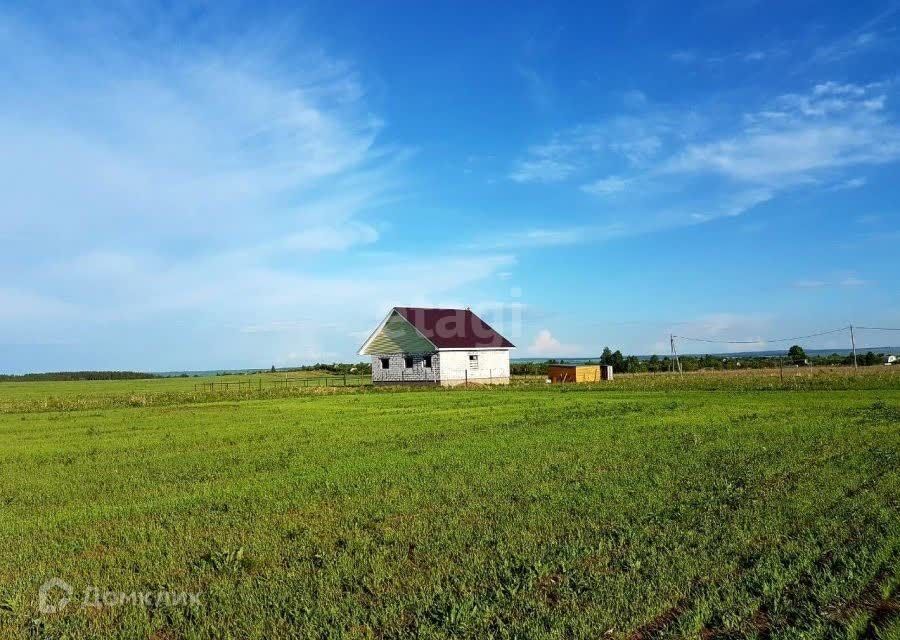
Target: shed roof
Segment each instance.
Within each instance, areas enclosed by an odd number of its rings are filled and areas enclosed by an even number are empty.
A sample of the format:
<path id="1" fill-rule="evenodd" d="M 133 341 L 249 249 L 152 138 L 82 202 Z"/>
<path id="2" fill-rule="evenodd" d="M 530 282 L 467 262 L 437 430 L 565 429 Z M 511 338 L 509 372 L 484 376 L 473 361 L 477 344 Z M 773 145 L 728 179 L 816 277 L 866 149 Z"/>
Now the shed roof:
<path id="1" fill-rule="evenodd" d="M 587 368 L 600 366 L 598 364 L 576 363 L 551 363 L 547 366 L 554 367 L 561 367 L 572 368 L 587 367 Z"/>

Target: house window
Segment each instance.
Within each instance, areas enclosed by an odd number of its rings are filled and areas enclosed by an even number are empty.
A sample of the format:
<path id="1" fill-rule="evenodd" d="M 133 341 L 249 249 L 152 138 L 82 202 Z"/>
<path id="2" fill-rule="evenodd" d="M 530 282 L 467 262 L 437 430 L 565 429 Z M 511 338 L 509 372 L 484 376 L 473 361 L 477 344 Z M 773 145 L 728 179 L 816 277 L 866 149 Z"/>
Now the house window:
<path id="1" fill-rule="evenodd" d="M 479 368 L 478 357 L 478 355 L 469 355 L 469 369 L 476 370 Z"/>
<path id="2" fill-rule="evenodd" d="M 427 368 L 432 368 L 432 355 L 428 355 L 424 356 L 424 367 Z"/>
<path id="3" fill-rule="evenodd" d="M 390 363 L 390 362 L 389 358 L 381 358 L 380 360 L 382 369 L 389 369 Z"/>
<path id="4" fill-rule="evenodd" d="M 405 359 L 405 367 L 408 369 L 413 368 L 413 357 L 411 356 L 406 356 Z"/>

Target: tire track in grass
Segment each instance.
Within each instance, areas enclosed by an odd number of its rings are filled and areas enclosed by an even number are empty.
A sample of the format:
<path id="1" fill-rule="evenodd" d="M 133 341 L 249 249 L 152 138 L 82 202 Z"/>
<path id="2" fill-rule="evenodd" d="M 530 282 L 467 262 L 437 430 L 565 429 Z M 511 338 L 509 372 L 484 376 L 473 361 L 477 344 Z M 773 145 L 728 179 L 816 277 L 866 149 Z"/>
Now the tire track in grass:
<path id="1" fill-rule="evenodd" d="M 897 541 L 890 538 L 891 524 L 879 519 L 875 513 L 867 513 L 868 520 L 856 524 L 846 536 L 841 536 L 839 548 L 845 553 L 835 559 L 832 545 L 811 562 L 801 565 L 801 570 L 794 579 L 783 587 L 779 593 L 767 599 L 752 615 L 745 619 L 749 628 L 767 632 L 795 626 L 802 622 L 797 615 L 803 603 L 816 603 L 814 576 L 819 575 L 842 575 L 830 570 L 845 558 L 864 557 L 878 557 L 886 550 L 887 559 L 880 562 L 868 584 L 882 584 L 887 567 L 894 567 L 898 557 Z M 852 516 L 855 512 L 853 500 L 865 491 L 879 485 L 881 480 L 896 470 L 896 465 L 890 455 L 881 456 L 882 464 L 878 472 L 847 491 L 844 497 L 832 502 L 821 514 L 841 513 L 840 506 Z M 866 532 L 878 529 L 879 525 L 886 530 L 888 543 L 869 550 L 869 539 Z M 769 613 L 777 603 L 785 599 L 788 594 L 790 606 L 783 608 L 790 613 L 785 621 L 773 621 Z M 733 636 L 734 632 L 723 628 L 706 628 L 701 633 L 707 638 L 724 638 Z M 826 542 L 839 529 L 844 519 L 831 518 L 827 533 L 819 538 Z M 872 597 L 867 597 L 862 601 L 869 604 L 870 609 L 877 609 L 880 602 L 872 605 Z M 890 614 L 891 607 L 889 603 L 880 609 L 883 614 Z M 825 608 L 838 609 L 837 605 Z"/>
<path id="2" fill-rule="evenodd" d="M 851 625 L 855 619 L 865 615 L 866 625 L 858 637 L 865 640 L 878 638 L 878 630 L 900 617 L 900 598 L 895 591 L 897 577 L 891 571 L 900 561 L 900 554 L 893 554 L 884 564 L 880 570 L 865 586 L 856 597 L 840 606 L 830 615 L 833 627 L 845 628 Z"/>
<path id="3" fill-rule="evenodd" d="M 739 577 L 749 569 L 741 569 L 736 573 L 732 571 L 712 579 L 697 577 L 692 581 L 685 594 L 670 607 L 663 611 L 646 623 L 633 630 L 628 636 L 629 640 L 647 640 L 661 636 L 685 614 L 691 609 L 691 604 L 700 599 L 700 595 L 696 593 L 705 587 L 719 583 L 728 578 Z M 764 496 L 769 502 L 779 498 L 796 488 L 805 473 L 809 474 L 812 463 L 822 466 L 837 458 L 850 455 L 853 451 L 839 451 L 828 455 L 809 459 L 796 467 L 772 476 L 756 486 L 756 494 Z M 732 512 L 737 513 L 743 504 L 752 500 L 753 495 L 746 495 L 741 503 L 733 506 Z M 745 565 L 753 557 L 746 555 L 741 558 L 740 565 Z"/>
<path id="4" fill-rule="evenodd" d="M 818 537 L 829 547 L 814 559 L 798 564 L 796 576 L 776 594 L 765 598 L 757 609 L 734 629 L 705 627 L 700 634 L 706 638 L 724 638 L 733 637 L 743 629 L 759 631 L 765 629 L 767 633 L 784 631 L 790 629 L 804 628 L 804 620 L 800 614 L 806 605 L 813 607 L 817 601 L 815 577 L 833 575 L 837 578 L 845 573 L 832 571 L 845 558 L 877 557 L 880 548 L 870 550 L 864 532 L 887 527 L 873 514 L 845 535 L 835 539 L 831 537 L 841 529 L 844 518 L 833 518 L 830 525 Z M 864 490 L 870 487 L 890 471 L 885 471 L 848 491 L 845 497 L 834 502 L 822 514 L 836 514 L 845 511 L 852 516 L 856 510 L 852 500 Z M 835 559 L 834 547 L 841 549 L 842 555 Z M 785 612 L 779 616 L 769 613 L 779 609 Z M 835 509 L 839 504 L 844 510 Z"/>
<path id="5" fill-rule="evenodd" d="M 734 581 L 749 573 L 755 565 L 753 553 L 740 555 L 738 565 L 743 568 L 725 572 L 707 579 L 696 578 L 683 596 L 676 603 L 630 633 L 627 637 L 631 640 L 646 640 L 665 636 L 703 597 L 701 591 L 712 589 L 726 581 Z M 815 468 L 822 467 L 832 461 L 854 455 L 866 455 L 874 448 L 870 448 L 861 453 L 850 450 L 839 451 L 826 456 L 812 459 L 758 485 L 756 493 L 765 495 L 768 502 L 775 500 L 798 486 L 804 477 L 811 477 Z M 846 503 L 893 469 L 889 468 L 847 490 L 824 509 L 795 524 L 782 539 L 787 541 L 795 534 L 810 526 L 837 507 Z M 758 611 L 753 614 L 760 631 L 768 632 L 769 624 L 767 611 Z M 706 629 L 700 632 L 706 637 L 726 637 L 726 630 Z M 763 489 L 778 489 L 768 494 L 762 494 Z M 753 496 L 746 496 L 742 504 L 750 500 Z M 739 511 L 740 505 L 736 505 L 734 512 Z"/>

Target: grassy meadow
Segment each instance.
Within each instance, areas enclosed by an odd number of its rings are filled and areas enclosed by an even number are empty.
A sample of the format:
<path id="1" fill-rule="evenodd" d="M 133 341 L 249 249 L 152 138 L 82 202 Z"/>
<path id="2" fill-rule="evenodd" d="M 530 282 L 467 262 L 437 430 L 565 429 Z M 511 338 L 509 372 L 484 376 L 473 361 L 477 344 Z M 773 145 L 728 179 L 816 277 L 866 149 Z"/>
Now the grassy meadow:
<path id="1" fill-rule="evenodd" d="M 900 376 L 887 367 L 865 372 L 827 371 L 779 373 L 622 377 L 610 384 L 555 387 L 525 380 L 504 388 L 386 390 L 367 388 L 313 389 L 281 385 L 231 393 L 196 392 L 191 386 L 164 388 L 147 381 L 0 384 L 0 638 L 618 638 L 899 638 L 900 619 Z M 115 603 L 100 607 L 81 607 L 80 593 L 94 587 L 102 591 L 196 593 L 191 605 Z M 54 576 L 74 587 L 72 602 L 59 613 L 39 612 L 38 587 Z"/>

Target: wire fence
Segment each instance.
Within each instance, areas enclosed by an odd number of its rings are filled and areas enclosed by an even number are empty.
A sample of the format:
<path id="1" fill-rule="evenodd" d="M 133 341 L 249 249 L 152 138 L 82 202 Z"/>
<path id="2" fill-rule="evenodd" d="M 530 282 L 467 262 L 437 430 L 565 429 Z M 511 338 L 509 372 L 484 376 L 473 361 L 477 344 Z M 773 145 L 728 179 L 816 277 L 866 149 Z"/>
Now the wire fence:
<path id="1" fill-rule="evenodd" d="M 266 389 L 279 388 L 350 387 L 368 386 L 372 384 L 371 376 L 364 374 L 355 374 L 339 376 L 266 378 L 260 377 L 254 380 L 198 382 L 194 384 L 194 391 L 217 392 L 245 392 L 262 391 Z"/>

